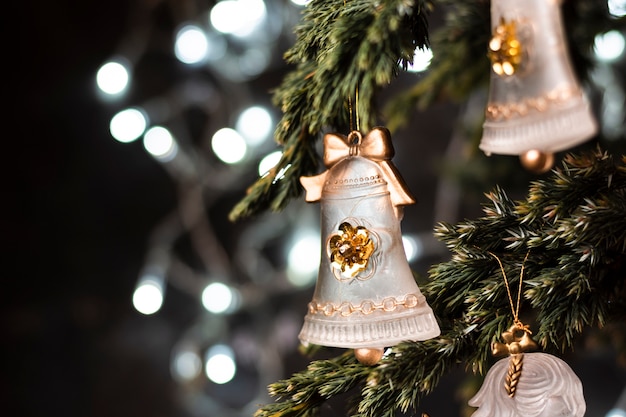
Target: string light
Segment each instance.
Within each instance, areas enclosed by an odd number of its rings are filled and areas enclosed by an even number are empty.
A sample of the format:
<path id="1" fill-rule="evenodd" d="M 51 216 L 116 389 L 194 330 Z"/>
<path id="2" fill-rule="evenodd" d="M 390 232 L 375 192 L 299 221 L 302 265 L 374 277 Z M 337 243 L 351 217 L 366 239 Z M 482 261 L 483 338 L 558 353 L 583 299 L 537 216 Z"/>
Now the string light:
<path id="1" fill-rule="evenodd" d="M 624 36 L 619 31 L 614 30 L 601 34 L 600 34 L 595 37 L 594 46 L 595 55 L 599 60 L 609 62 L 618 59 L 623 53 L 626 43 Z"/>
<path id="2" fill-rule="evenodd" d="M 236 364 L 234 360 L 234 353 L 230 347 L 222 344 L 212 346 L 208 351 L 206 355 L 205 372 L 207 377 L 213 382 L 217 384 L 223 384 L 227 383 L 233 379 L 236 373 Z"/>
<path id="3" fill-rule="evenodd" d="M 102 65 L 97 72 L 96 77 L 96 82 L 100 91 L 108 95 L 118 95 L 124 92 L 128 87 L 130 76 L 128 68 L 121 61 L 111 61 Z"/>
<path id="4" fill-rule="evenodd" d="M 194 350 L 181 350 L 175 354 L 172 365 L 172 372 L 174 377 L 179 380 L 186 381 L 190 381 L 195 379 L 201 374 L 202 368 L 202 361 L 199 355 Z"/>
<path id="5" fill-rule="evenodd" d="M 311 284 L 315 281 L 321 258 L 320 247 L 320 239 L 319 234 L 312 232 L 305 232 L 300 236 L 296 240 L 289 250 L 287 264 L 287 278 L 292 284 L 298 287 L 303 287 Z"/>
<path id="6" fill-rule="evenodd" d="M 147 117 L 142 109 L 138 108 L 130 108 L 121 111 L 114 115 L 110 122 L 110 132 L 113 138 L 120 142 L 125 143 L 132 142 L 140 137 L 144 132 L 148 123 Z"/>
<path id="7" fill-rule="evenodd" d="M 224 0 L 217 3 L 210 11 L 210 21 L 213 27 L 218 31 L 225 34 L 231 34 L 240 37 L 246 37 L 252 34 L 259 28 L 266 18 L 266 8 L 263 0 Z"/>
<path id="8" fill-rule="evenodd" d="M 413 63 L 408 66 L 407 71 L 412 72 L 422 72 L 426 70 L 429 66 L 433 55 L 432 51 L 428 48 L 420 49 L 422 48 L 416 48 L 413 59 Z"/>
<path id="9" fill-rule="evenodd" d="M 280 160 L 282 156 L 282 152 L 279 150 L 271 153 L 267 155 L 259 162 L 258 169 L 259 176 L 263 176 L 267 174 L 271 169 L 277 165 Z"/>
<path id="10" fill-rule="evenodd" d="M 185 25 L 177 31 L 174 50 L 176 58 L 186 64 L 195 64 L 203 62 L 207 60 L 209 48 L 209 44 L 208 39 L 204 31 L 199 27 L 195 25 Z"/>
<path id="11" fill-rule="evenodd" d="M 159 311 L 163 303 L 164 296 L 163 279 L 155 275 L 143 275 L 139 281 L 132 297 L 133 305 L 137 311 L 145 315 L 150 315 Z"/>
<path id="12" fill-rule="evenodd" d="M 269 136 L 272 131 L 273 123 L 272 117 L 269 111 L 265 108 L 261 106 L 253 106 L 242 111 L 237 120 L 236 125 L 236 129 L 246 141 L 247 144 L 251 146 L 257 146 L 264 142 Z"/>
<path id="13" fill-rule="evenodd" d="M 626 16 L 626 0 L 608 0 L 608 10 L 611 15 L 619 18 L 620 17 Z"/>
<path id="14" fill-rule="evenodd" d="M 405 253 L 408 262 L 412 262 L 421 258 L 424 252 L 423 245 L 420 239 L 414 236 L 408 235 L 403 235 L 402 240 Z"/>
<path id="15" fill-rule="evenodd" d="M 169 130 L 160 126 L 154 126 L 147 130 L 145 134 L 144 133 L 143 144 L 145 149 L 149 153 L 156 159 L 162 162 L 167 162 L 173 159 L 176 155 L 178 151 L 178 145 Z"/>
<path id="16" fill-rule="evenodd" d="M 212 149 L 216 156 L 222 161 L 228 164 L 235 164 L 241 162 L 244 158 L 247 151 L 247 147 L 246 143 L 240 134 L 236 130 L 229 128 L 221 128 L 213 135 L 211 143 Z"/>
<path id="17" fill-rule="evenodd" d="M 201 295 L 202 304 L 207 311 L 218 314 L 226 312 L 232 308 L 234 303 L 235 297 L 234 290 L 223 283 L 215 282 L 206 286 Z"/>

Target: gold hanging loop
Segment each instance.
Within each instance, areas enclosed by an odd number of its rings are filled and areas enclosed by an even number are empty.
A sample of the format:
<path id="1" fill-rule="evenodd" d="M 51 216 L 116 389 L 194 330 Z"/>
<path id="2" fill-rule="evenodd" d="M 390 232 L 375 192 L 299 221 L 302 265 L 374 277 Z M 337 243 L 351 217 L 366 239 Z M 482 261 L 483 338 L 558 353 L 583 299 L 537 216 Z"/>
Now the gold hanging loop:
<path id="1" fill-rule="evenodd" d="M 500 267 L 503 277 L 509 302 L 513 316 L 513 325 L 501 335 L 504 343 L 494 342 L 492 345 L 492 355 L 497 356 L 505 354 L 509 354 L 510 359 L 509 366 L 505 380 L 504 387 L 509 397 L 514 397 L 519 380 L 521 376 L 523 365 L 523 353 L 529 350 L 533 350 L 537 348 L 537 344 L 530 336 L 532 333 L 528 325 L 524 325 L 519 318 L 519 313 L 522 294 L 524 267 L 530 251 L 528 251 L 521 266 L 517 298 L 515 303 L 510 288 L 510 284 L 501 261 L 493 252 L 487 252 L 496 259 Z"/>

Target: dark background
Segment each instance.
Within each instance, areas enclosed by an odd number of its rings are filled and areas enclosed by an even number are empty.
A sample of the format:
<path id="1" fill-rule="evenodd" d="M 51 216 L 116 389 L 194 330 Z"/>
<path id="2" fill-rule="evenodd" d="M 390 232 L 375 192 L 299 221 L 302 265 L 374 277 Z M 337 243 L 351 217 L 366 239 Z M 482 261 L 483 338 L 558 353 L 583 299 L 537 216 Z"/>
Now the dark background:
<path id="1" fill-rule="evenodd" d="M 2 349 L 0 384 L 0 416 L 135 417 L 210 415 L 250 415 L 246 402 L 258 394 L 258 369 L 242 385 L 221 391 L 214 387 L 203 387 L 204 396 L 220 398 L 222 404 L 185 402 L 185 389 L 171 379 L 169 369 L 170 351 L 184 330 L 198 321 L 202 308 L 179 289 L 171 288 L 161 313 L 143 317 L 132 308 L 131 298 L 153 228 L 176 207 L 176 184 L 157 162 L 148 157 L 139 143 L 128 145 L 111 140 L 107 125 L 116 108 L 97 100 L 94 81 L 96 69 L 122 45 L 137 26 L 151 22 L 153 44 L 136 74 L 137 85 L 129 100 L 139 100 L 166 90 L 169 84 L 190 75 L 165 50 L 176 22 L 176 2 L 144 1 L 67 1 L 11 3 L 3 11 L 5 103 L 4 142 L 3 257 L 5 267 L 0 294 Z M 447 141 L 425 140 L 418 146 L 399 140 L 396 163 L 420 199 L 418 206 L 408 210 L 403 228 L 410 231 L 429 231 L 436 216 L 432 202 L 436 196 L 437 163 L 447 148 Z M 625 368 L 616 365 L 615 355 L 605 344 L 593 347 L 584 346 L 569 359 L 585 386 L 589 416 L 602 416 L 613 405 L 626 382 Z M 229 321 L 233 326 L 255 328 L 251 335 L 272 332 L 271 322 L 286 317 L 301 317 L 310 296 L 310 288 L 275 300 L 294 316 L 264 305 L 263 311 L 241 314 Z M 437 393 L 423 403 L 431 417 L 451 415 L 462 406 L 457 391 L 464 373 L 457 371 L 445 379 Z M 227 191 L 209 213 L 227 249 L 238 232 L 256 219 L 230 226 L 224 216 L 250 183 L 243 180 L 240 189 Z M 428 120 L 429 126 L 421 129 L 419 135 L 449 137 L 456 107 L 439 105 L 417 116 L 415 123 Z M 260 96 L 269 96 L 269 90 L 278 84 L 285 68 L 276 66 L 250 83 Z M 293 349 L 282 350 L 285 376 L 306 366 L 307 361 Z M 475 215 L 478 205 L 460 210 L 461 214 Z M 415 266 L 423 274 L 433 258 Z M 280 347 L 265 342 L 265 349 L 279 351 Z M 288 34 L 279 41 L 289 45 Z M 422 164 L 411 163 L 418 154 Z M 476 205 L 480 198 L 468 200 Z"/>

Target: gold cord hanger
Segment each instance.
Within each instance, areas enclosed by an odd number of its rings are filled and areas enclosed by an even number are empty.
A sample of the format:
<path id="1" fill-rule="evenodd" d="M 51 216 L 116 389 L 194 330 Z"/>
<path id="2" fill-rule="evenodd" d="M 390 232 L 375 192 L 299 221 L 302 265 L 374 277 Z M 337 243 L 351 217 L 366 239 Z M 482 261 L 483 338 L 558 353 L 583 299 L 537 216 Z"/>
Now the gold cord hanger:
<path id="1" fill-rule="evenodd" d="M 528 251 L 521 265 L 519 283 L 518 289 L 517 300 L 515 306 L 514 303 L 509 282 L 502 263 L 498 256 L 491 252 L 487 252 L 491 255 L 496 259 L 500 267 L 504 280 L 508 298 L 513 316 L 514 324 L 518 329 L 530 332 L 527 325 L 524 325 L 519 319 L 519 312 L 522 294 L 523 281 L 524 267 L 530 253 L 530 251 Z"/>
<path id="2" fill-rule="evenodd" d="M 350 131 L 360 131 L 360 119 L 358 109 L 359 94 L 358 93 L 358 85 L 355 92 L 355 104 L 353 110 L 352 101 L 352 97 L 349 97 L 348 101 L 349 105 L 349 115 Z M 356 121 L 356 127 L 354 122 L 354 118 Z"/>
<path id="3" fill-rule="evenodd" d="M 502 337 L 504 343 L 494 342 L 492 345 L 492 352 L 494 356 L 498 356 L 506 354 L 510 354 L 509 368 L 505 380 L 504 387 L 509 397 L 514 397 L 517 385 L 521 376 L 523 364 L 523 353 L 537 348 L 537 343 L 529 336 L 532 334 L 528 325 L 524 325 L 519 319 L 519 312 L 522 295 L 524 266 L 530 252 L 528 251 L 521 266 L 517 299 L 516 303 L 514 303 L 508 279 L 501 261 L 494 253 L 487 252 L 496 259 L 500 267 L 504 280 L 511 309 L 513 316 L 513 324 L 507 331 L 503 332 Z"/>

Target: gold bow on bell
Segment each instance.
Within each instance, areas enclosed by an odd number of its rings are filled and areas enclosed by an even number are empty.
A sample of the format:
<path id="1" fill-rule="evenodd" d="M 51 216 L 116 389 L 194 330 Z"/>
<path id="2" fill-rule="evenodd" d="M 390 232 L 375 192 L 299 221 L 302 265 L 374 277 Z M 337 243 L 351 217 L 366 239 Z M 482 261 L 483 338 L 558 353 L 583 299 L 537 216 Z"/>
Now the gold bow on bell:
<path id="1" fill-rule="evenodd" d="M 317 176 L 306 176 L 300 177 L 300 181 L 306 191 L 305 201 L 313 202 L 321 200 L 323 187 L 330 168 L 346 158 L 355 157 L 362 157 L 378 163 L 390 193 L 391 202 L 395 206 L 409 205 L 415 202 L 402 178 L 395 167 L 390 161 L 395 153 L 391 140 L 391 136 L 389 130 L 383 127 L 375 127 L 364 137 L 359 131 L 353 131 L 347 136 L 335 133 L 329 133 L 324 136 L 324 164 L 328 169 Z"/>
<path id="2" fill-rule="evenodd" d="M 505 343 L 494 342 L 492 345 L 492 354 L 495 356 L 501 356 L 509 354 L 519 354 L 530 350 L 534 350 L 538 347 L 535 341 L 531 337 L 531 333 L 527 326 L 521 326 L 517 324 L 514 324 L 506 331 L 502 333 L 502 338 Z M 520 336 L 517 335 L 520 331 L 524 333 Z"/>
<path id="3" fill-rule="evenodd" d="M 492 352 L 494 356 L 497 356 L 509 354 L 509 365 L 504 382 L 504 388 L 510 398 L 514 398 L 518 384 L 522 373 L 524 352 L 535 349 L 538 347 L 535 341 L 530 336 L 531 332 L 528 327 L 518 321 L 508 329 L 508 331 L 503 332 L 502 337 L 505 343 L 494 342 L 492 345 Z M 519 332 L 524 333 L 519 337 Z"/>
<path id="4" fill-rule="evenodd" d="M 353 131 L 347 136 L 334 133 L 329 133 L 324 136 L 324 163 L 326 167 L 330 168 L 339 161 L 349 156 L 361 156 L 371 160 L 379 162 L 385 160 L 391 160 L 395 153 L 391 140 L 389 131 L 385 128 L 379 127 L 372 129 L 364 138 L 359 131 Z"/>

